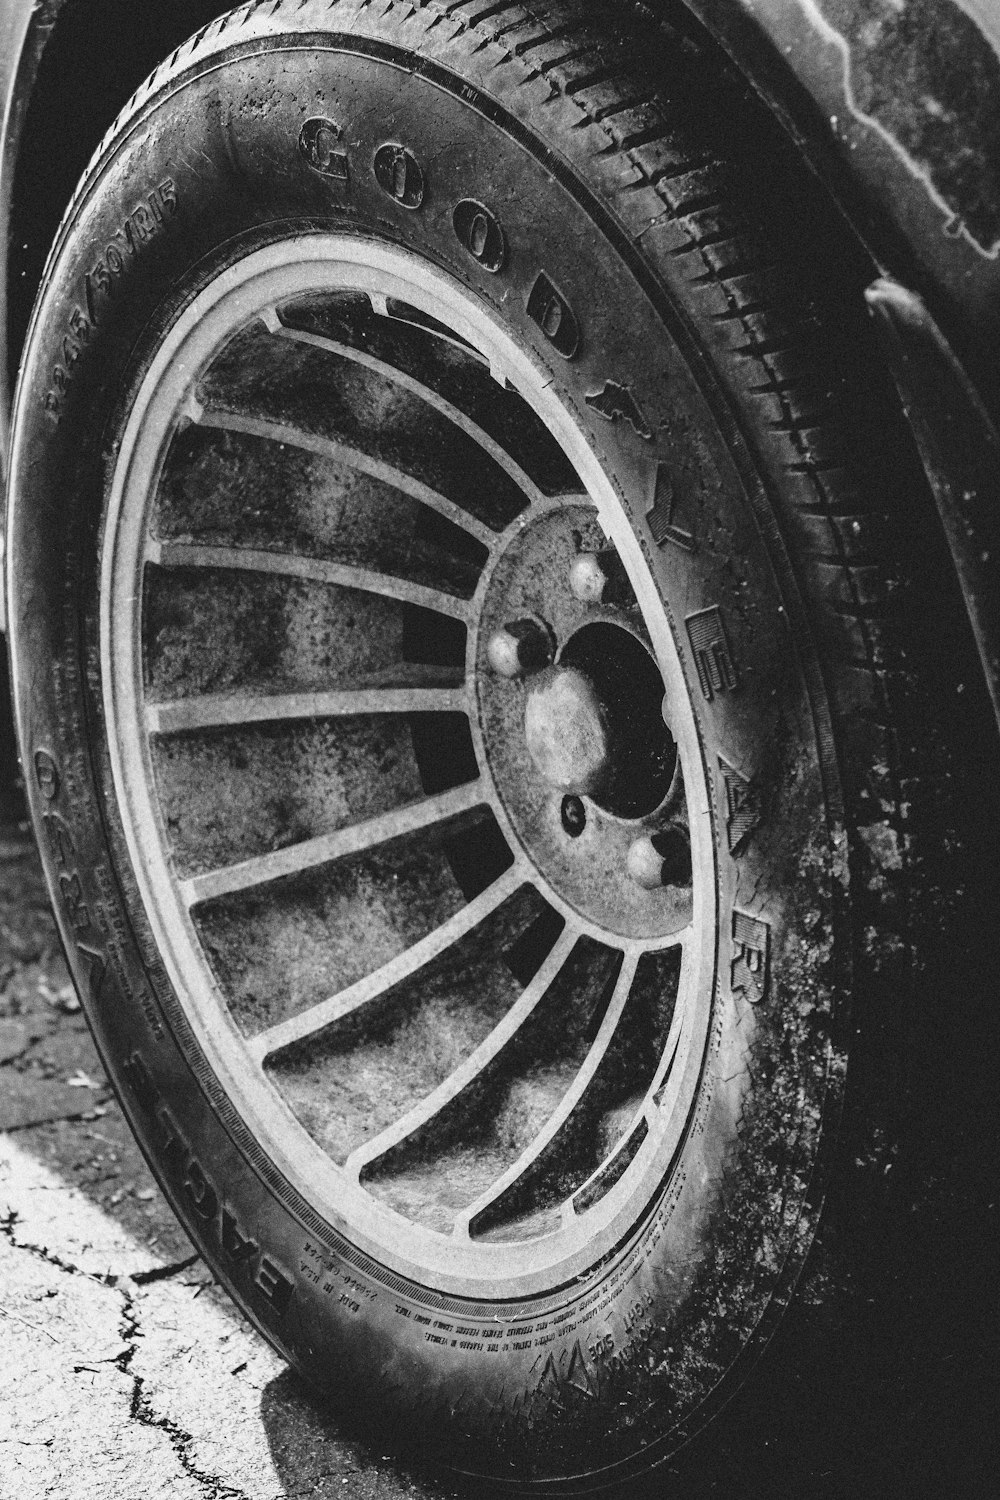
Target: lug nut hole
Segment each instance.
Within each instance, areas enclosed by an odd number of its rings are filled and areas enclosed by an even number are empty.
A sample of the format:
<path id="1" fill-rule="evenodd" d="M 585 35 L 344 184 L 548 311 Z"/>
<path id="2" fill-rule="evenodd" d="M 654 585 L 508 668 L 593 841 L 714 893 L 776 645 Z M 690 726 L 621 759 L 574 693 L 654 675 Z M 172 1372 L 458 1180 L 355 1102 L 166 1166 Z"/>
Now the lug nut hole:
<path id="1" fill-rule="evenodd" d="M 569 837 L 575 838 L 581 835 L 586 825 L 586 811 L 582 800 L 574 795 L 568 795 L 563 798 L 561 806 L 561 818 L 563 829 Z"/>
<path id="2" fill-rule="evenodd" d="M 680 830 L 671 828 L 652 836 L 651 841 L 653 847 L 662 860 L 662 883 L 668 885 L 682 885 L 690 883 L 692 876 L 692 866 L 690 845 L 688 840 Z"/>

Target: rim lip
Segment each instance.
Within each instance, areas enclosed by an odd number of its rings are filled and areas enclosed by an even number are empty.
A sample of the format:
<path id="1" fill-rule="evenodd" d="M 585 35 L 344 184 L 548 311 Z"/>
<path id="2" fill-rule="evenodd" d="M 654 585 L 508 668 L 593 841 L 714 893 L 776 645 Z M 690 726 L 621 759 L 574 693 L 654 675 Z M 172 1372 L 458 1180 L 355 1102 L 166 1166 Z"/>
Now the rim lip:
<path id="1" fill-rule="evenodd" d="M 667 614 L 622 501 L 557 389 L 553 372 L 518 342 L 483 300 L 425 259 L 386 242 L 354 234 L 310 233 L 276 241 L 231 263 L 184 306 L 163 338 L 133 397 L 110 482 L 102 540 L 100 614 L 102 691 L 111 770 L 123 831 L 146 920 L 193 1035 L 238 1113 L 279 1171 L 336 1231 L 384 1265 L 441 1291 L 486 1300 L 542 1295 L 578 1276 L 622 1242 L 639 1223 L 671 1170 L 694 1109 L 707 1044 L 716 984 L 720 891 L 710 781 L 695 711 Z M 533 1240 L 491 1242 L 445 1236 L 402 1218 L 348 1178 L 299 1122 L 261 1067 L 251 1061 L 170 873 L 144 721 L 140 638 L 147 510 L 158 470 L 178 417 L 201 372 L 229 336 L 271 307 L 305 292 L 352 290 L 400 299 L 433 317 L 465 339 L 533 409 L 570 458 L 630 576 L 663 678 L 669 719 L 684 772 L 692 846 L 693 906 L 689 935 L 681 944 L 681 972 L 670 1037 L 643 1104 L 619 1142 L 621 1148 L 668 1076 L 657 1120 L 621 1177 L 594 1208 L 573 1219 L 572 1226 Z M 543 883 L 546 900 L 579 923 L 581 917 Z M 521 842 L 494 801 L 491 808 L 515 849 Z"/>

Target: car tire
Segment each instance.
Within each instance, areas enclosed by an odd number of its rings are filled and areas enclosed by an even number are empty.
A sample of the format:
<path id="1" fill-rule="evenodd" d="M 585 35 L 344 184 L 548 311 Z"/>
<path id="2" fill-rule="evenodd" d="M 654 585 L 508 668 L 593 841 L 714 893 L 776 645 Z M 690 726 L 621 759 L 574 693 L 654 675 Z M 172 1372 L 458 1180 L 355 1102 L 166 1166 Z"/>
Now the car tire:
<path id="1" fill-rule="evenodd" d="M 25 777 L 57 916 L 103 1058 L 152 1167 L 197 1245 L 249 1317 L 311 1381 L 440 1449 L 454 1469 L 513 1486 L 578 1491 L 621 1479 L 671 1455 L 743 1379 L 788 1301 L 815 1233 L 838 1137 L 861 933 L 898 918 L 908 879 L 901 834 L 927 779 L 895 753 L 914 716 L 905 674 L 907 545 L 896 523 L 920 478 L 868 340 L 853 250 L 820 276 L 816 249 L 835 228 L 757 108 L 694 37 L 622 6 L 395 5 L 249 4 L 205 28 L 146 83 L 102 143 L 59 232 L 32 320 L 15 406 L 8 538 L 12 666 Z"/>

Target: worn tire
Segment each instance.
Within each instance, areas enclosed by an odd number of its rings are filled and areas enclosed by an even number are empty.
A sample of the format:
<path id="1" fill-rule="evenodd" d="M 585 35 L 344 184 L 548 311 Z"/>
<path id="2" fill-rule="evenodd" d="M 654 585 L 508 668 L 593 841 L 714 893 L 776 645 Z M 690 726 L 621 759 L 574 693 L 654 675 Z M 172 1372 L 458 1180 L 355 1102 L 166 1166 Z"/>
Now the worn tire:
<path id="1" fill-rule="evenodd" d="M 911 710 L 902 661 L 908 562 L 893 520 L 919 481 L 868 345 L 855 266 L 845 248 L 832 281 L 818 279 L 816 253 L 835 231 L 754 108 L 689 37 L 618 6 L 395 5 L 288 3 L 245 6 L 192 39 L 145 84 L 100 147 L 61 229 L 35 309 L 16 400 L 8 530 L 11 641 L 22 753 L 38 835 L 66 946 L 106 1065 L 153 1168 L 190 1233 L 250 1318 L 311 1380 L 341 1396 L 362 1389 L 390 1423 L 428 1435 L 455 1468 L 513 1484 L 575 1490 L 612 1482 L 669 1455 L 716 1411 L 753 1362 L 790 1297 L 819 1218 L 842 1105 L 857 932 L 886 919 L 906 940 L 904 831 L 925 774 L 910 764 L 903 789 L 897 740 Z M 424 1270 L 403 1219 L 384 1243 L 327 1197 L 317 1205 L 285 1149 L 275 1148 L 192 1011 L 184 979 L 160 938 L 159 889 L 143 872 L 155 835 L 129 827 L 127 756 L 115 727 L 114 564 L 125 527 L 121 450 L 171 337 L 233 269 L 318 245 L 324 235 L 379 248 L 380 263 L 425 265 L 536 371 L 621 511 L 621 551 L 659 596 L 690 718 L 686 752 L 700 775 L 706 877 L 717 914 L 693 1005 L 682 1122 L 645 1155 L 638 1137 L 634 1196 L 586 1248 L 490 1297 L 484 1271 Z M 213 942 L 213 973 L 222 991 L 234 965 Z M 234 1048 L 249 1034 L 227 1018 L 219 1034 Z M 148 688 L 159 639 L 143 637 Z M 157 615 L 164 639 L 179 616 Z"/>

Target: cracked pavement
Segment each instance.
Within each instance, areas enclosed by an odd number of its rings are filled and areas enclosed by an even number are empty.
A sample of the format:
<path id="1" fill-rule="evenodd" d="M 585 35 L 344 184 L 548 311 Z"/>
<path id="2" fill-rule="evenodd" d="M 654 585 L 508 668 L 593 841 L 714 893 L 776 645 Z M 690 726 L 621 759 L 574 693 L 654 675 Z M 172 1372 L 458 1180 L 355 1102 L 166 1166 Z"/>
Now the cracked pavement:
<path id="1" fill-rule="evenodd" d="M 111 1094 L 62 958 L 33 847 L 24 827 L 0 829 L 0 1133 L 0 1364 L 7 1377 L 0 1388 L 0 1498 L 23 1500 L 322 1500 L 345 1495 L 352 1500 L 436 1500 L 455 1493 L 449 1485 L 405 1470 L 377 1439 L 341 1429 L 219 1289 L 160 1194 Z"/>

